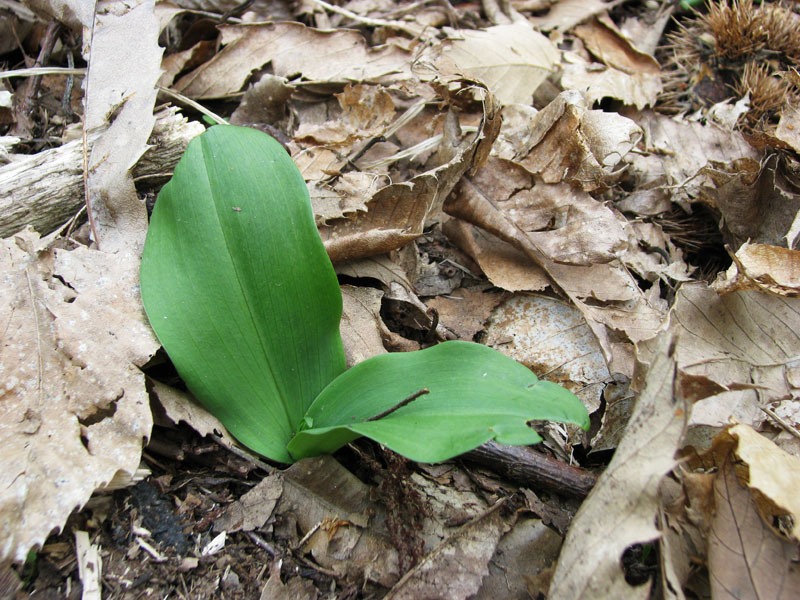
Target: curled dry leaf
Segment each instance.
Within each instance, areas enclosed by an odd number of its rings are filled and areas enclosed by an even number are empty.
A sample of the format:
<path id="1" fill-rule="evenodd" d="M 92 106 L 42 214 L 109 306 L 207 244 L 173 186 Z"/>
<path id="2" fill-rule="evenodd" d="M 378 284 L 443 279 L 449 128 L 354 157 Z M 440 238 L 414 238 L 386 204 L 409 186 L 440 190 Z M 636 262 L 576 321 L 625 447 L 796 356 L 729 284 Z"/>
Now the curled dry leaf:
<path id="1" fill-rule="evenodd" d="M 119 470 L 132 474 L 138 468 L 143 441 L 149 436 L 152 422 L 143 373 L 138 370 L 157 350 L 158 344 L 144 317 L 139 297 L 136 260 L 83 248 L 68 252 L 42 248 L 36 233 L 25 231 L 3 241 L 2 264 L 3 281 L 0 319 L 7 326 L 0 358 L 5 383 L 0 404 L 0 439 L 4 451 L 0 479 L 0 559 L 24 560 L 30 547 L 41 545 L 52 530 L 60 528 L 74 509 L 83 505 L 95 489 L 108 483 Z"/>
<path id="2" fill-rule="evenodd" d="M 711 287 L 720 294 L 743 290 L 757 290 L 783 296 L 800 296 L 800 251 L 769 245 L 744 243 L 732 258 L 734 262 L 727 272 L 720 274 Z"/>
<path id="3" fill-rule="evenodd" d="M 514 116 L 501 128 L 499 157 L 512 160 L 547 183 L 567 182 L 580 187 L 587 192 L 602 189 L 613 184 L 621 173 L 620 162 L 636 145 L 642 137 L 642 131 L 633 121 L 614 113 L 587 109 L 584 97 L 576 91 L 564 91 L 538 113 L 516 107 L 504 109 L 502 114 L 510 113 Z"/>
<path id="4" fill-rule="evenodd" d="M 714 450 L 723 457 L 720 462 L 724 462 L 728 455 L 736 458 L 736 470 L 741 482 L 749 487 L 754 505 L 768 526 L 776 524 L 779 518 L 785 519 L 788 515 L 788 531 L 780 532 L 788 535 L 795 542 L 800 542 L 800 457 L 789 454 L 747 425 L 739 424 L 727 429 L 718 435 L 714 442 Z"/>
<path id="5" fill-rule="evenodd" d="M 678 464 L 674 457 L 682 442 L 691 408 L 688 400 L 675 393 L 676 368 L 672 336 L 660 336 L 655 359 L 647 373 L 645 388 L 637 400 L 625 434 L 608 466 L 574 518 L 563 547 L 548 595 L 549 600 L 571 600 L 597 598 L 648 598 L 650 585 L 634 587 L 627 583 L 621 565 L 622 553 L 631 545 L 649 542 L 658 539 L 662 533 L 654 525 L 659 506 L 659 486 L 662 479 Z"/>
<path id="6" fill-rule="evenodd" d="M 271 63 L 273 74 L 282 78 L 302 74 L 304 81 L 319 82 L 377 82 L 383 80 L 401 80 L 409 77 L 410 54 L 395 45 L 369 47 L 361 34 L 353 30 L 319 30 L 292 22 L 262 24 L 222 26 L 220 42 L 224 47 L 210 60 L 178 80 L 172 89 L 192 98 L 201 99 L 225 97 L 240 91 L 254 70 Z"/>

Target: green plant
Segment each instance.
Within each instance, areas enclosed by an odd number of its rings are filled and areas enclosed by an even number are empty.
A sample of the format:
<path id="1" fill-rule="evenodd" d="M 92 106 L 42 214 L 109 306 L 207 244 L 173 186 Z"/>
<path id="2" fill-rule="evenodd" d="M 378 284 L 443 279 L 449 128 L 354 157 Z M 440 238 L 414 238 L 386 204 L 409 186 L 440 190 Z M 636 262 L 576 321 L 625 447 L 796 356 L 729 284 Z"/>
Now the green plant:
<path id="1" fill-rule="evenodd" d="M 316 229 L 304 180 L 285 150 L 271 137 L 253 129 L 216 125 L 190 143 L 172 178 L 161 191 L 152 215 L 141 266 L 141 292 L 150 323 L 189 389 L 244 445 L 276 461 L 287 462 L 331 451 L 363 434 L 416 461 L 441 461 L 467 451 L 491 439 L 508 444 L 534 444 L 541 439 L 527 424 L 530 420 L 554 420 L 588 427 L 588 414 L 576 396 L 551 382 L 541 381 L 526 367 L 485 346 L 466 342 L 447 342 L 418 352 L 378 355 L 347 370 L 339 331 L 342 303 L 337 278 Z"/>

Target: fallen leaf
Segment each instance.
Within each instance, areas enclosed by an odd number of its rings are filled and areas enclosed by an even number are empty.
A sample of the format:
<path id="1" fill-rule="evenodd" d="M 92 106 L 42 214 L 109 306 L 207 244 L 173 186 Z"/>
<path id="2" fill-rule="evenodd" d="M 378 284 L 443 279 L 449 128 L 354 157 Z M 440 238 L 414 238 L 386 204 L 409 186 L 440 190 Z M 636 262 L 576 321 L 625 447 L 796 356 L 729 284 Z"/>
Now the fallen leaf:
<path id="1" fill-rule="evenodd" d="M 497 98 L 500 104 L 530 103 L 534 92 L 553 70 L 559 59 L 559 52 L 550 40 L 526 24 L 511 24 L 492 27 L 482 30 L 454 30 L 441 47 L 435 49 L 433 58 L 439 72 L 451 75 L 463 75 L 483 83 Z"/>
<path id="2" fill-rule="evenodd" d="M 280 77 L 293 77 L 301 73 L 304 80 L 316 82 L 375 82 L 386 79 L 402 79 L 408 77 L 409 54 L 395 45 L 369 47 L 361 34 L 353 30 L 325 31 L 307 27 L 301 23 L 285 22 L 279 23 L 244 25 L 227 25 L 220 28 L 222 49 L 208 62 L 180 78 L 173 86 L 174 90 L 195 99 L 222 98 L 240 91 L 253 71 L 271 63 L 273 74 Z M 318 60 L 323 55 L 326 60 Z"/>
<path id="3" fill-rule="evenodd" d="M 447 328 L 455 333 L 458 339 L 470 341 L 474 339 L 475 335 L 484 329 L 487 320 L 495 308 L 503 299 L 505 294 L 488 289 L 459 287 L 446 296 L 438 296 L 425 301 L 428 306 L 437 310 L 440 322 Z"/>
<path id="4" fill-rule="evenodd" d="M 239 531 L 251 531 L 263 528 L 271 516 L 276 505 L 283 492 L 283 482 L 280 474 L 268 476 L 234 502 L 227 506 L 224 512 L 214 521 L 213 526 L 214 531 L 224 531 L 228 533 L 233 533 Z"/>
<path id="5" fill-rule="evenodd" d="M 722 294 L 740 290 L 757 290 L 783 296 L 800 296 L 800 251 L 769 245 L 744 243 L 733 257 L 734 262 L 727 272 L 719 274 L 717 279 L 712 285 L 712 289 Z"/>
<path id="6" fill-rule="evenodd" d="M 286 584 L 281 583 L 280 575 L 282 558 L 274 561 L 270 567 L 270 576 L 263 588 L 259 600 L 315 600 L 319 597 L 319 593 L 311 580 L 298 576 L 293 577 L 288 580 Z"/>
<path id="7" fill-rule="evenodd" d="M 138 289 L 137 264 L 123 261 L 121 256 L 80 247 L 72 251 L 45 249 L 36 234 L 28 230 L 3 241 L 2 258 L 3 283 L 0 320 L 6 324 L 0 363 L 4 374 L 0 421 L 8 426 L 0 428 L 0 443 L 4 449 L 3 467 L 0 471 L 0 557 L 23 561 L 31 547 L 40 546 L 52 531 L 61 528 L 73 509 L 83 506 L 95 489 L 109 483 L 118 471 L 137 472 L 143 442 L 150 434 L 152 419 L 141 367 L 159 346 L 143 315 Z"/>
<path id="8" fill-rule="evenodd" d="M 800 586 L 800 572 L 796 564 L 796 547 L 774 535 L 759 516 L 750 494 L 738 483 L 731 457 L 729 456 L 721 465 L 714 486 L 716 513 L 711 525 L 709 544 L 709 572 L 713 597 L 722 599 L 747 598 L 774 598 L 780 600 L 794 598 Z"/>
<path id="9" fill-rule="evenodd" d="M 383 343 L 384 332 L 388 331 L 380 316 L 382 292 L 373 288 L 343 285 L 342 289 L 343 309 L 340 331 L 348 368 L 373 356 L 386 352 Z"/>
<path id="10" fill-rule="evenodd" d="M 752 493 L 752 501 L 767 524 L 775 524 L 778 517 L 790 516 L 791 528 L 789 532 L 796 542 L 800 542 L 800 458 L 787 453 L 765 437 L 746 425 L 740 424 L 728 428 L 715 439 L 715 444 L 727 444 L 732 447 L 731 452 L 738 460 L 736 466 L 737 472 L 747 471 L 744 479 Z"/>
<path id="11" fill-rule="evenodd" d="M 494 310 L 486 327 L 486 336 L 483 342 L 527 366 L 540 377 L 559 384 L 575 393 L 591 413 L 598 409 L 605 382 L 610 378 L 605 359 L 596 338 L 579 311 L 565 302 L 543 296 L 514 295 L 506 300 Z"/>
<path id="12" fill-rule="evenodd" d="M 528 17 L 529 22 L 540 31 L 549 31 L 554 30 L 564 32 L 568 31 L 578 24 L 590 18 L 594 15 L 606 12 L 610 5 L 602 0 L 560 0 L 551 5 L 545 14 Z"/>
<path id="13" fill-rule="evenodd" d="M 576 26 L 572 32 L 583 41 L 587 49 L 591 53 L 604 64 L 630 75 L 646 74 L 651 75 L 659 75 L 661 70 L 660 66 L 653 56 L 637 49 L 631 40 L 625 37 L 607 15 L 603 15 L 590 22 Z"/>
<path id="14" fill-rule="evenodd" d="M 563 547 L 548 595 L 551 600 L 590 598 L 649 598 L 650 585 L 632 586 L 626 582 L 621 565 L 622 554 L 628 546 L 654 541 L 662 535 L 654 524 L 659 505 L 659 482 L 678 464 L 674 457 L 682 442 L 691 407 L 686 399 L 674 396 L 676 367 L 672 337 L 661 336 L 654 361 L 647 372 L 645 388 L 637 400 L 624 437 L 620 442 L 609 465 L 599 478 L 593 490 L 575 515 Z"/>
<path id="15" fill-rule="evenodd" d="M 390 600 L 429 598 L 467 599 L 477 592 L 483 579 L 488 573 L 488 563 L 494 553 L 500 539 L 510 526 L 500 510 L 503 503 L 498 503 L 482 515 L 462 527 L 421 560 L 419 564 L 403 576 L 392 588 L 384 598 Z"/>
<path id="16" fill-rule="evenodd" d="M 720 297 L 702 282 L 683 284 L 677 292 L 668 323 L 678 338 L 675 358 L 680 373 L 690 376 L 706 378 L 709 391 L 708 396 L 697 403 L 693 409 L 691 424 L 724 427 L 732 418 L 757 428 L 766 417 L 759 407 L 797 394 L 790 375 L 794 361 L 800 353 L 800 333 L 793 325 L 800 310 L 800 299 L 779 297 L 752 291 L 734 292 Z M 647 360 L 656 353 L 656 340 L 647 340 L 638 345 L 639 356 Z"/>

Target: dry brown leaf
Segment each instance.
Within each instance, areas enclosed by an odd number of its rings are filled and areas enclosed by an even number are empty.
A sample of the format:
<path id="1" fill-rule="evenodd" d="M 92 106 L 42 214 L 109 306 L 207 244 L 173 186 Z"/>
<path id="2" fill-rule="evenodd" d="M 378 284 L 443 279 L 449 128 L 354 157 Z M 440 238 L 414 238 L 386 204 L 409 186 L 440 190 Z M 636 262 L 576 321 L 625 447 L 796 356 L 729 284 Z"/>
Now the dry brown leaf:
<path id="1" fill-rule="evenodd" d="M 484 94 L 484 117 L 477 133 L 464 140 L 453 158 L 445 164 L 415 176 L 406 182 L 394 183 L 379 190 L 366 203 L 368 211 L 355 213 L 346 218 L 333 220 L 319 229 L 328 254 L 334 263 L 383 254 L 401 247 L 420 236 L 428 219 L 440 212 L 442 204 L 456 183 L 467 170 L 478 165 L 483 152 L 495 139 L 499 125 L 493 98 L 488 94 Z"/>
<path id="2" fill-rule="evenodd" d="M 714 485 L 716 512 L 712 525 L 709 542 L 709 573 L 711 581 L 711 591 L 715 599 L 768 598 L 779 600 L 796 598 L 800 583 L 800 571 L 796 563 L 797 547 L 776 536 L 766 525 L 758 513 L 750 494 L 737 480 L 732 458 L 728 456 L 721 465 Z"/>
<path id="3" fill-rule="evenodd" d="M 345 351 L 346 363 L 349 368 L 373 356 L 386 352 L 383 343 L 384 333 L 387 329 L 380 316 L 382 292 L 373 288 L 348 286 L 342 286 L 343 312 L 340 324 L 340 330 Z"/>
<path id="4" fill-rule="evenodd" d="M 388 600 L 415 600 L 421 598 L 447 598 L 451 600 L 465 600 L 477 592 L 483 579 L 488 573 L 488 564 L 502 536 L 511 526 L 507 517 L 502 516 L 501 501 L 485 513 L 462 527 L 421 560 L 419 564 L 401 578 L 384 598 Z"/>
<path id="5" fill-rule="evenodd" d="M 543 296 L 514 295 L 495 309 L 486 326 L 486 337 L 483 342 L 527 366 L 540 378 L 555 382 L 577 394 L 591 414 L 598 409 L 605 382 L 609 381 L 610 375 L 604 356 L 596 338 L 579 311 L 565 302 Z"/>
<path id="6" fill-rule="evenodd" d="M 500 288 L 511 292 L 522 291 L 542 291 L 550 285 L 550 280 L 546 272 L 536 264 L 526 254 L 491 234 L 458 218 L 451 218 L 443 226 L 443 231 L 450 240 L 470 256 L 480 267 L 491 283 Z"/>
<path id="7" fill-rule="evenodd" d="M 497 98 L 501 105 L 517 103 L 530 104 L 534 92 L 553 70 L 559 59 L 559 52 L 549 39 L 526 24 L 511 24 L 492 27 L 482 30 L 455 30 L 441 46 L 434 47 L 432 59 L 439 73 L 447 75 L 461 75 L 482 82 Z"/>
<path id="8" fill-rule="evenodd" d="M 789 454 L 747 425 L 739 424 L 729 428 L 717 436 L 714 444 L 724 444 L 732 448 L 731 452 L 737 458 L 736 469 L 742 475 L 752 494 L 752 500 L 767 524 L 776 523 L 779 517 L 790 516 L 788 535 L 794 538 L 794 542 L 800 542 L 800 458 Z"/>
<path id="9" fill-rule="evenodd" d="M 535 27 L 542 31 L 549 31 L 553 30 L 565 32 L 594 15 L 603 13 L 609 9 L 609 4 L 601 0 L 559 0 L 550 7 L 546 14 L 528 17 L 528 21 Z"/>
<path id="10" fill-rule="evenodd" d="M 266 74 L 257 82 L 250 86 L 244 94 L 239 105 L 231 115 L 230 123 L 236 125 L 260 125 L 267 124 L 275 127 L 287 119 L 287 108 L 286 104 L 296 89 L 287 83 L 284 78 Z"/>
<path id="11" fill-rule="evenodd" d="M 140 257 L 147 226 L 147 211 L 137 196 L 130 170 L 147 149 L 147 142 L 155 122 L 154 108 L 156 97 L 155 86 L 160 74 L 160 66 L 163 49 L 158 46 L 158 23 L 154 13 L 154 0 L 138 0 L 121 4 L 113 2 L 105 4 L 105 10 L 97 13 L 93 36 L 89 43 L 88 70 L 84 86 L 84 128 L 88 131 L 110 124 L 93 145 L 89 156 L 87 189 L 98 246 L 105 251 L 128 252 Z"/>
<path id="12" fill-rule="evenodd" d="M 589 52 L 606 65 L 630 75 L 636 75 L 644 73 L 651 75 L 660 74 L 660 66 L 654 57 L 637 49 L 631 41 L 622 34 L 608 16 L 604 15 L 595 19 L 591 22 L 579 25 L 572 30 L 575 35 L 581 39 Z"/>
<path id="13" fill-rule="evenodd" d="M 538 182 L 517 164 L 499 159 L 492 159 L 471 178 L 462 178 L 445 205 L 445 211 L 449 214 L 478 224 L 536 260 L 540 256 L 559 263 L 580 266 L 607 263 L 618 257 L 627 247 L 627 233 L 623 230 L 622 222 L 610 209 L 587 194 L 566 184 L 545 184 Z M 489 206 L 495 209 L 489 212 Z"/>
<path id="14" fill-rule="evenodd" d="M 478 288 L 462 288 L 454 289 L 448 296 L 438 296 L 430 299 L 425 303 L 438 312 L 440 322 L 448 329 L 454 332 L 459 339 L 471 341 L 477 333 L 483 330 L 486 322 L 493 310 L 504 299 L 504 293 Z"/>
<path id="15" fill-rule="evenodd" d="M 360 581 L 368 580 L 389 587 L 398 580 L 398 554 L 389 541 L 384 522 L 386 513 L 382 506 L 370 499 L 370 488 L 328 455 L 299 461 L 282 473 L 283 491 L 275 514 L 293 525 L 287 532 L 292 538 L 296 538 L 298 529 L 303 535 L 315 530 L 302 547 L 303 552 L 310 552 L 316 563 L 341 575 Z"/>
<path id="16" fill-rule="evenodd" d="M 29 0 L 27 3 L 34 12 L 46 14 L 63 23 L 74 30 L 78 30 L 82 27 L 91 27 L 94 11 L 93 3 L 89 3 L 82 0 Z"/>
<path id="17" fill-rule="evenodd" d="M 253 71 L 270 63 L 274 75 L 281 77 L 295 77 L 300 73 L 305 81 L 320 82 L 377 82 L 381 80 L 395 80 L 408 78 L 411 58 L 407 52 L 394 45 L 368 47 L 362 35 L 354 30 L 320 30 L 307 27 L 299 23 L 286 22 L 263 24 L 222 26 L 221 33 L 222 50 L 208 62 L 179 79 L 172 89 L 192 98 L 203 99 L 225 97 L 240 91 Z"/>
<path id="18" fill-rule="evenodd" d="M 83 505 L 95 489 L 109 482 L 119 470 L 133 474 L 139 465 L 143 441 L 149 436 L 152 422 L 143 374 L 136 368 L 146 363 L 159 346 L 140 307 L 137 262 L 103 252 L 81 248 L 68 251 L 41 249 L 37 234 L 27 230 L 2 242 L 3 281 L 0 314 L 6 332 L 0 358 L 4 382 L 0 405 L 0 444 L 4 448 L 0 476 L 0 559 L 24 560 L 30 547 L 41 545 L 50 532 L 61 527 L 74 509 Z"/>
<path id="19" fill-rule="evenodd" d="M 717 279 L 712 285 L 712 289 L 721 294 L 742 290 L 759 290 L 783 296 L 800 296 L 800 251 L 769 245 L 744 243 L 733 257 L 734 262 L 727 272 L 719 274 Z"/>
<path id="20" fill-rule="evenodd" d="M 654 105 L 663 86 L 660 74 L 654 74 L 646 72 L 639 72 L 635 74 L 629 74 L 613 67 L 599 68 L 596 63 L 590 63 L 573 53 L 567 53 L 562 64 L 563 71 L 561 82 L 566 89 L 577 90 L 585 94 L 589 102 L 594 103 L 606 98 L 612 98 L 620 100 L 625 104 L 641 110 L 648 106 Z"/>
<path id="21" fill-rule="evenodd" d="M 513 160 L 532 174 L 540 176 L 547 183 L 570 182 L 588 192 L 607 187 L 617 180 L 621 172 L 619 166 L 624 156 L 632 150 L 642 137 L 642 131 L 633 121 L 614 113 L 587 109 L 585 99 L 580 93 L 570 90 L 562 93 L 538 113 L 513 107 L 504 109 L 503 114 L 511 112 L 514 118 L 507 120 L 501 129 L 499 146 L 494 153 L 501 158 Z"/>
<path id="22" fill-rule="evenodd" d="M 211 58 L 216 50 L 216 44 L 211 41 L 201 41 L 190 48 L 164 57 L 161 64 L 162 72 L 157 84 L 162 87 L 170 87 L 173 83 L 176 76 L 180 73 L 190 69 L 194 69 Z"/>
<path id="23" fill-rule="evenodd" d="M 296 576 L 289 579 L 286 584 L 282 583 L 280 578 L 282 562 L 282 559 L 274 560 L 269 570 L 270 576 L 263 588 L 259 600 L 315 600 L 319 597 L 319 593 L 312 581 L 301 576 Z"/>
<path id="24" fill-rule="evenodd" d="M 792 148 L 796 152 L 800 153 L 800 110 L 792 106 L 787 106 L 782 114 L 776 130 L 775 135 L 778 139 Z"/>
<path id="25" fill-rule="evenodd" d="M 637 400 L 625 434 L 608 466 L 574 518 L 563 547 L 548 596 L 550 600 L 570 600 L 597 598 L 649 598 L 649 585 L 633 587 L 626 582 L 621 566 L 622 553 L 631 545 L 656 540 L 661 534 L 654 524 L 659 505 L 658 491 L 661 480 L 676 466 L 675 453 L 680 448 L 691 408 L 685 399 L 675 396 L 674 384 L 676 368 L 672 337 L 661 336 L 655 359 L 647 373 L 645 388 Z"/>
<path id="26" fill-rule="evenodd" d="M 251 531 L 263 528 L 272 515 L 275 507 L 283 492 L 283 478 L 278 474 L 274 474 L 265 478 L 234 502 L 228 505 L 220 516 L 214 520 L 213 530 L 217 532 L 225 531 L 229 533 L 240 531 Z"/>
<path id="27" fill-rule="evenodd" d="M 800 197 L 794 184 L 788 180 L 783 161 L 769 160 L 762 164 L 755 160 L 741 160 L 728 164 L 718 165 L 710 164 L 702 169 L 701 174 L 707 176 L 712 186 L 706 186 L 701 191 L 703 198 L 722 214 L 723 230 L 734 249 L 747 241 L 778 246 L 790 236 L 790 227 L 800 212 Z"/>
<path id="28" fill-rule="evenodd" d="M 660 188 L 669 192 L 673 201 L 688 203 L 701 196 L 704 187 L 714 187 L 710 177 L 700 172 L 707 165 L 724 166 L 731 171 L 740 159 L 748 159 L 757 163 L 761 157 L 738 132 L 731 132 L 712 124 L 705 125 L 695 122 L 675 119 L 648 111 L 630 115 L 644 131 L 645 153 L 630 153 L 624 158 L 632 167 L 637 187 L 653 190 Z"/>
<path id="29" fill-rule="evenodd" d="M 706 378 L 713 393 L 693 406 L 692 425 L 726 426 L 732 417 L 740 422 L 757 427 L 766 418 L 760 407 L 775 401 L 800 395 L 797 380 L 791 376 L 800 352 L 800 299 L 779 297 L 752 291 L 734 292 L 720 297 L 704 283 L 686 283 L 679 288 L 669 318 L 669 326 L 678 336 L 675 358 L 681 374 Z M 638 345 L 639 354 L 646 360 L 656 352 L 656 340 L 649 340 Z"/>

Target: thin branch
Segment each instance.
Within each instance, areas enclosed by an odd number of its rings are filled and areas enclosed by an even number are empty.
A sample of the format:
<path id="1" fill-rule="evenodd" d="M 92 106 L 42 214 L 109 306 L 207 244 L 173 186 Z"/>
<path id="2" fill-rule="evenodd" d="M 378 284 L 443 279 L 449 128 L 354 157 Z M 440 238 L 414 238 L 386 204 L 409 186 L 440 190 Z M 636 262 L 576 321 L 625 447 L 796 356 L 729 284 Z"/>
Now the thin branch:
<path id="1" fill-rule="evenodd" d="M 423 388 L 408 397 L 397 404 L 382 412 L 372 417 L 368 418 L 365 422 L 377 421 L 383 418 L 405 406 L 421 396 L 429 393 L 429 388 Z"/>

